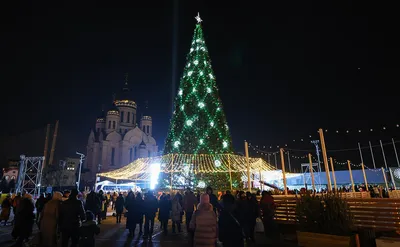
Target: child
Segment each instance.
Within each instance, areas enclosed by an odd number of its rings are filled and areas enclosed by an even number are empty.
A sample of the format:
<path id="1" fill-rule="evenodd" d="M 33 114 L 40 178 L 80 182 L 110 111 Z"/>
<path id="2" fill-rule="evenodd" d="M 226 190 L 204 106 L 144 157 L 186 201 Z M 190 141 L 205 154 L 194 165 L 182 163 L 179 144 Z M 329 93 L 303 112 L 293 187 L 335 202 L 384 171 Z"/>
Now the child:
<path id="1" fill-rule="evenodd" d="M 80 237 L 79 246 L 91 247 L 95 247 L 95 240 L 94 235 L 98 235 L 100 232 L 100 228 L 97 224 L 97 223 L 94 219 L 94 215 L 90 210 L 86 211 L 86 221 L 82 223 L 82 225 L 79 231 L 80 231 Z"/>

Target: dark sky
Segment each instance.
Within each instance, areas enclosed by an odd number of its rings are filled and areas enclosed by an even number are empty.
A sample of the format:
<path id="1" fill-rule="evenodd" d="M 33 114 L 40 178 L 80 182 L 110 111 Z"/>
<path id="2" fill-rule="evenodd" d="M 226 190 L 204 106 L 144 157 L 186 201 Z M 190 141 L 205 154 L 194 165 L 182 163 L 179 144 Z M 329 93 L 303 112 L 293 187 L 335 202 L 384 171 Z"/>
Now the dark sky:
<path id="1" fill-rule="evenodd" d="M 276 146 L 285 144 L 294 149 L 312 149 L 308 135 L 312 134 L 314 140 L 318 128 L 329 129 L 326 138 L 328 149 L 356 148 L 359 140 L 366 146 L 369 140 L 376 144 L 381 138 L 385 143 L 398 136 L 399 110 L 398 100 L 399 64 L 398 16 L 393 7 L 376 2 L 370 5 L 364 1 L 268 1 L 262 4 L 257 2 L 234 4 L 230 1 L 179 1 L 179 26 L 173 27 L 173 1 L 142 1 L 90 3 L 64 1 L 64 3 L 34 3 L 25 2 L 1 6 L 1 68 L 0 79 L 3 85 L 1 101 L 2 123 L 0 134 L 2 141 L 2 158 L 10 158 L 22 152 L 30 156 L 40 156 L 43 150 L 45 124 L 61 120 L 55 157 L 73 156 L 76 150 L 84 153 L 88 135 L 103 104 L 107 107 L 112 103 L 112 93 L 123 87 L 124 73 L 129 72 L 129 82 L 133 89 L 133 95 L 139 107 L 143 107 L 145 101 L 149 100 L 149 112 L 153 117 L 153 133 L 160 146 L 164 143 L 171 114 L 171 104 L 173 28 L 178 28 L 177 75 L 181 76 L 195 25 L 194 16 L 199 12 L 202 17 L 206 40 L 236 150 L 241 153 L 245 139 L 256 145 Z M 366 130 L 373 128 L 373 133 L 353 133 L 359 128 Z M 332 134 L 336 130 L 352 130 L 350 134 Z M 344 156 L 357 159 L 354 152 Z M 303 139 L 303 143 L 291 141 Z"/>

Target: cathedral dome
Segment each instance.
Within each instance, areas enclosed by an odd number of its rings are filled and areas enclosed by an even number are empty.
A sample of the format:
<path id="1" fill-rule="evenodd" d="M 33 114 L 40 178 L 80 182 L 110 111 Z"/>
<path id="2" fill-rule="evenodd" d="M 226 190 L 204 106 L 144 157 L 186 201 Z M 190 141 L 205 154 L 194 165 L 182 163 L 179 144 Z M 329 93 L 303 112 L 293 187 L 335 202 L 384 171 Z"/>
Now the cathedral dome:
<path id="1" fill-rule="evenodd" d="M 114 106 L 110 108 L 107 113 L 107 116 L 111 115 L 115 115 L 119 116 L 119 112 L 118 108 L 115 107 L 115 105 L 112 105 Z"/>
<path id="2" fill-rule="evenodd" d="M 106 116 L 105 115 L 104 110 L 102 110 L 101 114 L 98 115 L 96 121 L 98 123 L 105 123 Z"/>

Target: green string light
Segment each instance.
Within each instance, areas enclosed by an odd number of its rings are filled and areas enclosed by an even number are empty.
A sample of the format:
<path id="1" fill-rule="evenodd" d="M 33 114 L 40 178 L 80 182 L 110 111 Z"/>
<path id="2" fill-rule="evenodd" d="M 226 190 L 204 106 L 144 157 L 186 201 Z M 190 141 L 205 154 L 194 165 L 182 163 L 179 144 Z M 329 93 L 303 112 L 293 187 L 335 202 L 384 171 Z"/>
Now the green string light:
<path id="1" fill-rule="evenodd" d="M 175 99 L 175 109 L 165 145 L 164 154 L 174 153 L 191 154 L 213 154 L 232 153 L 232 142 L 222 105 L 218 95 L 218 91 L 207 48 L 204 40 L 203 31 L 201 25 L 197 24 L 195 28 L 190 50 L 187 56 L 186 66 L 184 68 L 177 97 Z"/>

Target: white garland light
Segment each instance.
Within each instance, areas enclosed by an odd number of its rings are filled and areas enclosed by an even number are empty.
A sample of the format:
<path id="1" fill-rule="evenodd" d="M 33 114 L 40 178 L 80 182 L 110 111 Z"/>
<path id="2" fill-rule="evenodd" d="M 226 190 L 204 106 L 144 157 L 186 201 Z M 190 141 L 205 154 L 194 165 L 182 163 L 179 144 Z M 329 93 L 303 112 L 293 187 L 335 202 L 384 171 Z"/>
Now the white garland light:
<path id="1" fill-rule="evenodd" d="M 247 164 L 246 157 L 232 154 L 217 154 L 213 155 L 203 154 L 168 154 L 168 155 L 138 159 L 131 163 L 119 169 L 108 172 L 96 174 L 99 176 L 112 179 L 143 180 L 150 179 L 151 175 L 151 165 L 155 163 L 161 164 L 160 172 L 165 173 L 182 173 L 185 167 L 188 163 L 193 164 L 192 168 L 194 173 L 204 173 L 229 172 L 229 166 L 231 171 L 240 172 L 247 172 Z M 250 172 L 257 174 L 261 171 L 266 171 L 277 170 L 261 158 L 249 158 Z M 181 144 L 179 141 L 175 141 L 173 146 L 177 148 Z M 218 159 L 221 163 L 220 167 L 216 167 L 215 162 Z"/>
<path id="2" fill-rule="evenodd" d="M 189 120 L 186 121 L 186 125 L 188 126 L 192 126 L 193 122 L 193 121 L 189 119 Z"/>

